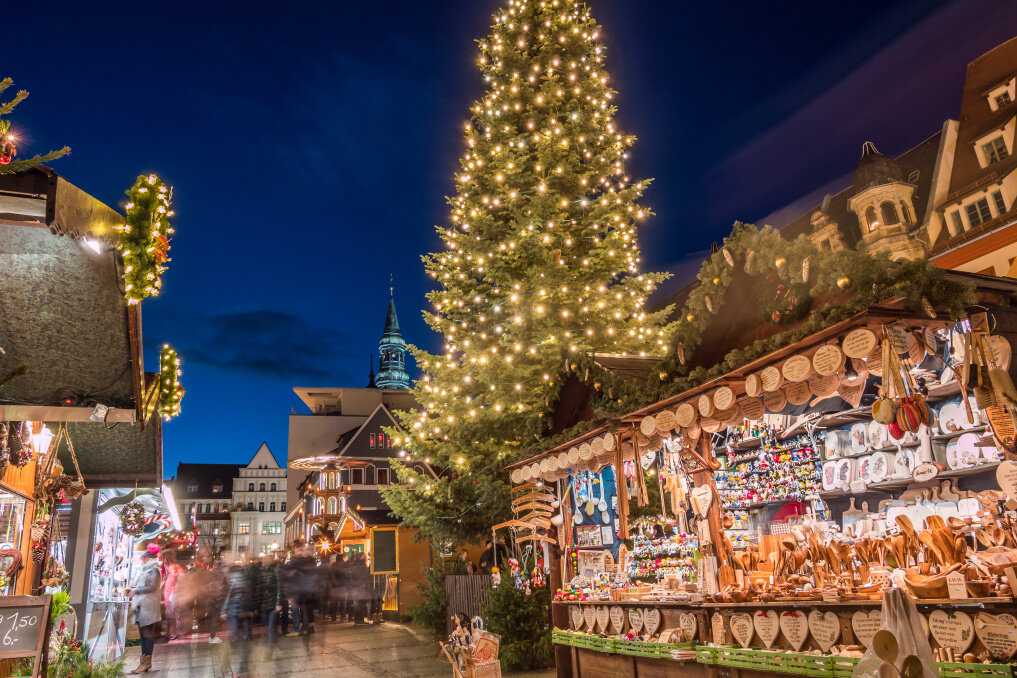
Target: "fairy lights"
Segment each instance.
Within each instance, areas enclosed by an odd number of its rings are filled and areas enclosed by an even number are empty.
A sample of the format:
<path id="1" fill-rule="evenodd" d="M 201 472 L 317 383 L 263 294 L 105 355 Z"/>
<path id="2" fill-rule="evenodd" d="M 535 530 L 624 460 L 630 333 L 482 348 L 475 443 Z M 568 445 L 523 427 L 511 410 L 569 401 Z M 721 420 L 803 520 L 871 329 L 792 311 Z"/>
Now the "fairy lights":
<path id="1" fill-rule="evenodd" d="M 185 392 L 179 380 L 182 373 L 180 367 L 181 361 L 176 350 L 166 343 L 160 351 L 160 359 L 158 412 L 166 421 L 180 414 L 181 408 L 180 404 Z"/>

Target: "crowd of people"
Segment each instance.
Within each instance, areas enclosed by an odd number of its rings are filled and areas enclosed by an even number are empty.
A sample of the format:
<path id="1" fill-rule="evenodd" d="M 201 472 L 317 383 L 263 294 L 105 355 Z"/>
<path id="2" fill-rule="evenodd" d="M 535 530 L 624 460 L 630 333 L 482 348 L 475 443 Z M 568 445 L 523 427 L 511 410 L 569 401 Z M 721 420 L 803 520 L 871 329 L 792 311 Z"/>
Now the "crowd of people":
<path id="1" fill-rule="evenodd" d="M 229 641 L 237 644 L 238 668 L 242 674 L 246 667 L 255 626 L 264 626 L 268 656 L 273 654 L 278 636 L 303 636 L 315 633 L 315 620 L 350 621 L 356 625 L 380 622 L 383 590 L 376 586 L 364 553 L 316 555 L 312 545 L 297 544 L 286 559 L 282 554 L 255 559 L 248 563 L 220 564 L 208 554 L 200 553 L 188 566 L 178 562 L 173 550 L 159 552 L 154 547 L 144 552 L 129 594 L 142 642 L 141 662 L 131 673 L 142 673 L 150 670 L 155 641 L 162 631 L 170 640 L 188 637 L 195 633 L 208 633 L 210 643 L 222 643 L 224 630 Z"/>

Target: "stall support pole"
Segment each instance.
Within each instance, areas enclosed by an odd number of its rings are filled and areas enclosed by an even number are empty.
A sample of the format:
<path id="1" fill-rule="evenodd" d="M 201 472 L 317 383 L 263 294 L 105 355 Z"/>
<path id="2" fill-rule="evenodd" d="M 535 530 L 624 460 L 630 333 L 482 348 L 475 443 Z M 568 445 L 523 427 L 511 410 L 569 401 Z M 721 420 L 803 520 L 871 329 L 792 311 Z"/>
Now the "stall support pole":
<path id="1" fill-rule="evenodd" d="M 736 583 L 726 543 L 720 515 L 721 510 L 719 493 L 717 492 L 711 465 L 714 459 L 710 436 L 704 432 L 699 439 L 700 455 L 707 464 L 705 468 L 696 471 L 691 474 L 696 486 L 708 486 L 713 494 L 714 498 L 707 513 L 706 519 L 718 565 L 718 582 L 721 589 L 725 587 Z"/>
<path id="2" fill-rule="evenodd" d="M 623 450 L 625 442 L 620 432 L 619 433 L 615 453 L 615 462 L 616 484 L 618 503 L 619 525 L 619 539 L 624 540 L 629 539 L 628 516 L 628 497 L 624 471 L 624 452 Z"/>

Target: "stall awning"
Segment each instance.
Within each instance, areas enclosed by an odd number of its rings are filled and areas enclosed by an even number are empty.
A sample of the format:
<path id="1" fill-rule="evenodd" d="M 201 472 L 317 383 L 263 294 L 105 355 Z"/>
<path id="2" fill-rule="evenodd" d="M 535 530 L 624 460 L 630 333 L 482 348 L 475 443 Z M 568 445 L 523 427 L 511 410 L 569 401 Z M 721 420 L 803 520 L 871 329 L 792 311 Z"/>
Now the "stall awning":
<path id="1" fill-rule="evenodd" d="M 153 414 L 144 430 L 137 424 L 122 423 L 115 426 L 92 422 L 70 422 L 66 425 L 87 487 L 107 487 L 139 484 L 159 487 L 162 483 L 162 434 L 161 419 Z M 66 446 L 61 444 L 58 455 L 66 473 L 73 475 L 74 467 Z M 55 429 L 59 425 L 50 423 L 50 428 Z"/>

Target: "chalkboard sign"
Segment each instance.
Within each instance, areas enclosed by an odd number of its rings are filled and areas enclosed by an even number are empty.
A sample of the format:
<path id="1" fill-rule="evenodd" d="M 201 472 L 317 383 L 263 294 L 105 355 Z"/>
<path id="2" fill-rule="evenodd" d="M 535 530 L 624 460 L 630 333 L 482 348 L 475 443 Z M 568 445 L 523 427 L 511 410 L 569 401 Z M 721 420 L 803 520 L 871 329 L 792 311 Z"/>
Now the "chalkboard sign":
<path id="1" fill-rule="evenodd" d="M 45 663 L 50 631 L 50 614 L 51 596 L 0 596 L 0 659 L 8 659 L 34 657 L 33 676 L 46 676 Z"/>
<path id="2" fill-rule="evenodd" d="M 396 536 L 396 529 L 372 529 L 372 573 L 394 573 L 398 571 Z"/>

